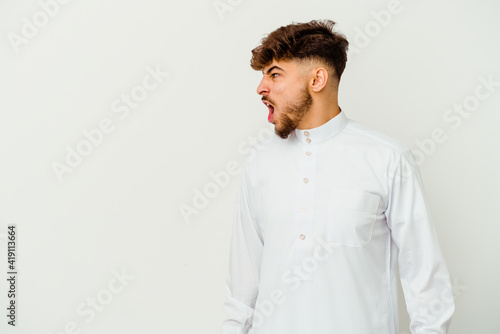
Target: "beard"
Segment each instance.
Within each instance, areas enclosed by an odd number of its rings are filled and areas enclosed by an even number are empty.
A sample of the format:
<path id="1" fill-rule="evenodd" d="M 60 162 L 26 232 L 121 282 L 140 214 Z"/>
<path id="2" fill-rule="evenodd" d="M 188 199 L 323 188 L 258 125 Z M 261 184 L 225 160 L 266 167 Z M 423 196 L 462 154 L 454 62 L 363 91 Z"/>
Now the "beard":
<path id="1" fill-rule="evenodd" d="M 304 116 L 309 110 L 312 104 L 312 97 L 306 87 L 301 90 L 299 98 L 297 102 L 286 105 L 279 118 L 275 125 L 275 133 L 280 137 L 284 139 L 288 138 L 289 134 L 296 129 L 301 120 Z"/>

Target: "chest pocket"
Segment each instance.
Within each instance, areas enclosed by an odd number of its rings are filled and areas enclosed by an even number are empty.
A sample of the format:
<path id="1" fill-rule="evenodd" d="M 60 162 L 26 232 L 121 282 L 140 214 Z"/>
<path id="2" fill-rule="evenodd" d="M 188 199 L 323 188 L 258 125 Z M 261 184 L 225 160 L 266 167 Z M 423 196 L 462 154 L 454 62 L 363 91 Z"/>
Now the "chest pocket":
<path id="1" fill-rule="evenodd" d="M 381 199 L 379 195 L 365 192 L 361 190 L 351 189 L 335 189 L 330 192 L 328 200 L 327 233 L 327 239 L 332 243 L 342 246 L 363 247 L 370 242 L 379 204 Z"/>

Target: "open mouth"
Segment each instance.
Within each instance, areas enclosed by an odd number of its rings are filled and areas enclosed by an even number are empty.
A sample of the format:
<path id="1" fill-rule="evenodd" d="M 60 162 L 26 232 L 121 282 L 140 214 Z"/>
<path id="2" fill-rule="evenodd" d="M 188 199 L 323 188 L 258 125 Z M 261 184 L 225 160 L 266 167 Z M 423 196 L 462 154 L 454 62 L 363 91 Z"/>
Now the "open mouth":
<path id="1" fill-rule="evenodd" d="M 268 116 L 268 120 L 271 124 L 273 122 L 274 116 L 274 109 L 275 109 L 273 105 L 266 101 L 263 101 L 263 102 L 268 108 L 269 112 Z"/>

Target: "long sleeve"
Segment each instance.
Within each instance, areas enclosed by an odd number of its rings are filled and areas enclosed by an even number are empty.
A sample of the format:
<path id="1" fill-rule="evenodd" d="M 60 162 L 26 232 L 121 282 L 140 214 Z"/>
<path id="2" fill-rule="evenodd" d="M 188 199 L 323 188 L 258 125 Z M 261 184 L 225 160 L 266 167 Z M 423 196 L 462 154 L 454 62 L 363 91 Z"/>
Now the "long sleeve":
<path id="1" fill-rule="evenodd" d="M 449 274 L 438 240 L 429 210 L 420 174 L 413 155 L 409 150 L 405 150 L 396 160 L 389 176 L 389 198 L 386 213 L 387 223 L 391 231 L 392 238 L 399 250 L 398 261 L 401 282 L 410 319 L 410 329 L 412 334 L 444 334 L 448 333 L 455 307 Z"/>
<path id="2" fill-rule="evenodd" d="M 247 180 L 247 166 L 245 162 L 243 166 L 243 170 L 239 189 L 239 193 L 234 210 L 234 215 L 232 235 L 230 250 L 229 276 L 226 282 L 226 291 L 227 299 L 224 306 L 229 316 L 223 321 L 222 334 L 247 334 L 251 327 L 252 323 L 256 300 L 258 295 L 258 288 L 260 272 L 260 266 L 263 247 L 263 241 L 252 216 L 250 199 Z"/>

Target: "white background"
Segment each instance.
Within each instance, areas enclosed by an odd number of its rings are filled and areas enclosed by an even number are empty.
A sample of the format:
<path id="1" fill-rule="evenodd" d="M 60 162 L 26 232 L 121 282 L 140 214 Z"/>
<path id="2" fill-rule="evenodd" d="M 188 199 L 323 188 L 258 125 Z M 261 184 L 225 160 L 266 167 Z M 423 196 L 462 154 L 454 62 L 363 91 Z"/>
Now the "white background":
<path id="1" fill-rule="evenodd" d="M 397 13 L 382 21 L 380 12 L 388 9 L 389 1 L 305 1 L 221 0 L 232 9 L 218 14 L 212 0 L 172 1 L 72 1 L 52 7 L 53 16 L 44 15 L 39 1 L 1 1 L 0 6 L 0 91 L 0 254 L 1 333 L 219 333 L 225 314 L 224 282 L 227 276 L 233 209 L 240 173 L 231 176 L 229 185 L 220 186 L 215 196 L 186 222 L 179 208 L 192 205 L 196 190 L 203 191 L 213 180 L 209 172 L 223 172 L 230 161 L 243 162 L 243 151 L 250 147 L 251 139 L 272 126 L 267 122 L 267 110 L 255 91 L 262 74 L 249 68 L 250 52 L 267 33 L 285 24 L 328 18 L 337 22 L 336 29 L 346 35 L 352 47 L 340 85 L 339 104 L 348 117 L 400 140 L 422 158 L 420 168 L 438 234 L 455 288 L 456 310 L 452 326 L 452 334 L 496 333 L 500 331 L 499 207 L 500 171 L 500 87 L 498 1 L 460 1 L 400 0 Z M 6 233 L 9 224 L 17 224 L 18 237 L 17 327 L 7 326 Z M 82 131 L 95 129 L 103 119 L 109 119 L 113 127 L 81 162 L 59 180 L 53 168 L 54 161 L 64 165 L 68 151 L 87 141 Z M 137 104 L 123 120 L 111 107 L 124 94 L 139 93 L 148 66 L 169 74 Z M 471 103 L 458 126 L 444 120 L 447 110 L 465 102 Z M 497 83 L 484 99 L 473 98 L 481 77 Z M 40 26 L 16 48 L 12 35 L 22 36 L 25 19 Z M 109 284 L 118 290 L 113 271 L 131 276 L 119 292 L 111 293 Z M 401 333 L 409 333 L 406 309 L 400 288 Z M 447 138 L 424 149 L 417 143 L 429 142 L 437 128 Z M 89 300 L 96 298 L 104 304 L 91 320 Z"/>

